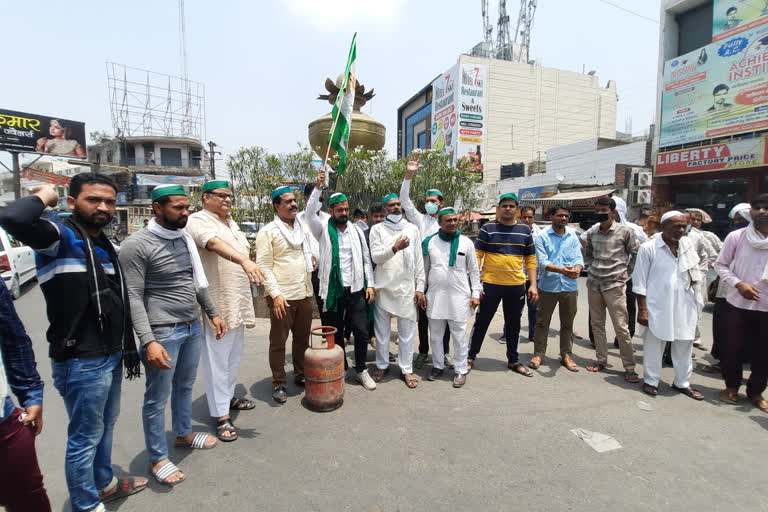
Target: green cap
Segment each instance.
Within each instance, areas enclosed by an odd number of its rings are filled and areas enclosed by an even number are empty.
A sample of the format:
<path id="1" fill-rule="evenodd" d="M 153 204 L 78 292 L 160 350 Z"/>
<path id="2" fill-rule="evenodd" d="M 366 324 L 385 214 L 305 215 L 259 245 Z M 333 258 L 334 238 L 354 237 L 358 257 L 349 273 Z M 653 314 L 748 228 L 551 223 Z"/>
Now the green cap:
<path id="1" fill-rule="evenodd" d="M 287 186 L 281 186 L 273 191 L 271 194 L 271 199 L 273 200 L 277 197 L 283 194 L 292 192 L 291 188 Z"/>
<path id="2" fill-rule="evenodd" d="M 446 214 L 457 214 L 456 210 L 452 207 L 447 207 L 440 209 L 438 212 L 438 217 L 439 217 Z"/>
<path id="3" fill-rule="evenodd" d="M 152 202 L 154 202 L 158 199 L 165 196 L 177 195 L 188 196 L 183 186 L 179 185 L 168 184 L 166 185 L 159 185 L 154 188 L 152 192 L 151 197 Z"/>
<path id="4" fill-rule="evenodd" d="M 443 197 L 443 193 L 436 189 L 431 189 L 427 191 L 425 197 L 432 196 L 436 196 Z"/>
<path id="5" fill-rule="evenodd" d="M 329 200 L 329 206 L 336 204 L 336 203 L 348 201 L 348 199 L 344 193 L 339 192 L 332 194 Z"/>
<path id="6" fill-rule="evenodd" d="M 231 189 L 229 181 L 224 180 L 212 180 L 214 181 L 209 181 L 204 184 L 202 188 L 203 193 L 219 188 Z"/>
<path id="7" fill-rule="evenodd" d="M 506 199 L 511 199 L 515 201 L 517 204 L 518 200 L 518 196 L 516 194 L 512 193 L 506 193 L 502 195 L 501 195 L 499 200 L 499 204 L 505 200 Z"/>
<path id="8" fill-rule="evenodd" d="M 394 199 L 395 199 L 398 197 L 395 193 L 391 193 L 387 195 L 382 199 L 382 204 L 386 204 L 389 200 Z"/>

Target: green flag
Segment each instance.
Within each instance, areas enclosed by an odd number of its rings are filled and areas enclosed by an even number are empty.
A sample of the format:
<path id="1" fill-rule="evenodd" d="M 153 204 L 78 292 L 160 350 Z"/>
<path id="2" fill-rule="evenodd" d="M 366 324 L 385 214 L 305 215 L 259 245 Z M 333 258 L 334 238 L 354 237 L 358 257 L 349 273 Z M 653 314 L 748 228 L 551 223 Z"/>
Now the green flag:
<path id="1" fill-rule="evenodd" d="M 354 101 L 356 84 L 355 73 L 356 49 L 356 32 L 353 37 L 345 70 L 343 81 L 332 110 L 332 118 L 335 122 L 335 126 L 329 136 L 329 141 L 330 145 L 339 155 L 339 163 L 337 171 L 339 175 L 343 174 L 346 167 L 347 153 Z"/>

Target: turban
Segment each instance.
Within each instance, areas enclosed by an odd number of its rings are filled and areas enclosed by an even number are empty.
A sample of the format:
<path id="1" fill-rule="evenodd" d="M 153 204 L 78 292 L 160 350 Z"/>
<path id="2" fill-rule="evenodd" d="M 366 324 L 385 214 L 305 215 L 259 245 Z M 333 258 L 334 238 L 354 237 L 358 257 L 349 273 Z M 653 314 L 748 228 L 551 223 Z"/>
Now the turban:
<path id="1" fill-rule="evenodd" d="M 283 194 L 292 192 L 291 188 L 287 186 L 281 186 L 274 190 L 271 194 L 271 199 L 273 200 L 277 197 Z"/>
<path id="2" fill-rule="evenodd" d="M 336 203 L 348 201 L 346 195 L 340 192 L 339 192 L 332 194 L 329 200 L 329 206 L 336 204 Z"/>
<path id="3" fill-rule="evenodd" d="M 154 188 L 152 192 L 151 197 L 152 202 L 156 201 L 160 198 L 166 196 L 177 195 L 188 196 L 183 186 L 179 185 L 168 184 L 166 185 L 159 185 Z"/>
<path id="4" fill-rule="evenodd" d="M 704 211 L 698 208 L 688 208 L 685 212 L 694 213 L 700 215 L 702 218 L 702 222 L 703 224 L 707 224 L 712 222 L 712 220 L 711 216 Z"/>
<path id="5" fill-rule="evenodd" d="M 749 213 L 751 207 L 750 203 L 740 203 L 732 208 L 728 216 L 731 219 L 733 219 L 737 213 L 738 214 L 748 221 L 751 221 L 751 217 Z"/>
<path id="6" fill-rule="evenodd" d="M 204 184 L 202 188 L 203 193 L 219 188 L 231 189 L 230 184 L 227 180 L 212 180 L 214 181 L 209 181 Z"/>

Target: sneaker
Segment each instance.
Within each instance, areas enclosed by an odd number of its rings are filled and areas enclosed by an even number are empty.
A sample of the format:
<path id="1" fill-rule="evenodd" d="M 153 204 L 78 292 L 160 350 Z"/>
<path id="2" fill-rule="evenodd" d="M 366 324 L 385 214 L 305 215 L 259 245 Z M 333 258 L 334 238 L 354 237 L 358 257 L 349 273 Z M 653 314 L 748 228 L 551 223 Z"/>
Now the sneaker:
<path id="1" fill-rule="evenodd" d="M 419 369 L 423 368 L 426 363 L 428 359 L 428 354 L 421 354 L 421 353 L 417 355 L 415 366 L 418 370 Z"/>
<path id="2" fill-rule="evenodd" d="M 450 354 L 445 354 L 444 359 L 444 363 L 446 367 L 453 369 L 454 367 L 452 360 L 452 358 Z"/>
<path id="3" fill-rule="evenodd" d="M 459 388 L 463 386 L 465 384 L 466 380 L 466 374 L 457 374 L 454 376 L 453 383 L 453 387 L 455 388 Z"/>
<path id="4" fill-rule="evenodd" d="M 438 378 L 444 373 L 444 369 L 438 369 L 433 367 L 427 379 L 427 380 L 431 381 L 435 381 Z"/>
<path id="5" fill-rule="evenodd" d="M 287 400 L 287 391 L 285 386 L 277 386 L 273 388 L 272 397 L 275 401 L 281 404 L 285 403 Z"/>
<path id="6" fill-rule="evenodd" d="M 369 374 L 367 369 L 361 372 L 356 373 L 356 378 L 359 383 L 367 390 L 373 390 L 377 388 L 376 384 L 373 379 Z"/>
<path id="7" fill-rule="evenodd" d="M 501 344 L 506 344 L 507 342 L 505 337 L 503 336 L 496 341 Z"/>

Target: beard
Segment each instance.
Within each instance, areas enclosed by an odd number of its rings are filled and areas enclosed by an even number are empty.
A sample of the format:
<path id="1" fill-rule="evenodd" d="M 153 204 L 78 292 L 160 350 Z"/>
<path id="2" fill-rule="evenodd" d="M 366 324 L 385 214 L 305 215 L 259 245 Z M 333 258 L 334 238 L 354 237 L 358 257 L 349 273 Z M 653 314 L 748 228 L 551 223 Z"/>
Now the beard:
<path id="1" fill-rule="evenodd" d="M 176 219 L 173 220 L 165 218 L 165 223 L 170 227 L 174 229 L 183 229 L 186 225 L 189 217 L 185 217 Z"/>
<path id="2" fill-rule="evenodd" d="M 81 225 L 82 224 L 85 228 L 100 229 L 108 225 L 112 220 L 114 216 L 113 215 L 96 212 L 91 214 L 86 214 L 76 209 L 74 209 L 73 214 Z"/>
<path id="3" fill-rule="evenodd" d="M 349 219 L 347 215 L 342 215 L 338 217 L 334 217 L 334 220 L 337 225 L 346 225 Z"/>

